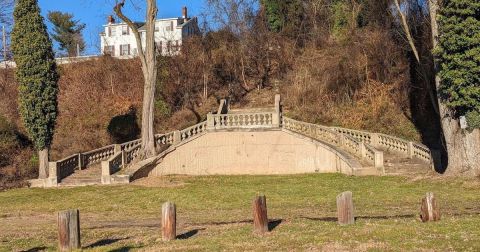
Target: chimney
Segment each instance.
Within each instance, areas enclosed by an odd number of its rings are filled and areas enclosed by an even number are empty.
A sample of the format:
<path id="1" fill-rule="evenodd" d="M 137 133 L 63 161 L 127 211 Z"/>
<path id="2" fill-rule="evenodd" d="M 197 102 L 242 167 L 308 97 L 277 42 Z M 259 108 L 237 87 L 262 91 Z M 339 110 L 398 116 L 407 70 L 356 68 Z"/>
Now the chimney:
<path id="1" fill-rule="evenodd" d="M 115 20 L 111 14 L 109 17 L 108 15 L 108 24 L 112 24 L 115 23 Z"/>
<path id="2" fill-rule="evenodd" d="M 185 5 L 182 9 L 182 17 L 186 23 L 187 19 L 188 21 L 188 11 L 186 6 Z"/>

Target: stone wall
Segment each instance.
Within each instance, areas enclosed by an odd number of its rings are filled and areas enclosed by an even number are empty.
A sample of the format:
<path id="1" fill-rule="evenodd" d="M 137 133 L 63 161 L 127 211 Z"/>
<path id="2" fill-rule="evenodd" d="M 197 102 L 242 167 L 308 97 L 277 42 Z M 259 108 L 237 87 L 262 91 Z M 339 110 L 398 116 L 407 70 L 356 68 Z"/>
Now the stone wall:
<path id="1" fill-rule="evenodd" d="M 157 176 L 174 174 L 195 175 L 235 175 L 246 174 L 250 175 L 267 174 L 295 174 L 319 172 L 328 173 L 339 172 L 352 175 L 354 169 L 360 167 L 357 161 L 350 159 L 347 154 L 337 150 L 333 147 L 306 137 L 280 130 L 250 131 L 236 131 L 217 131 L 208 133 L 193 139 L 177 147 L 175 151 L 170 153 L 151 171 L 150 176 Z"/>

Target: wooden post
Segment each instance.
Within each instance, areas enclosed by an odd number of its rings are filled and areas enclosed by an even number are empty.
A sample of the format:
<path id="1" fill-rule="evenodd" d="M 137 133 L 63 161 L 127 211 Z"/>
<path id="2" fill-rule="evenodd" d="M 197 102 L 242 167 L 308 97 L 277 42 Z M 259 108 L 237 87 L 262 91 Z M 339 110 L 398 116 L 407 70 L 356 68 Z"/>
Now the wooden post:
<path id="1" fill-rule="evenodd" d="M 176 238 L 176 207 L 174 203 L 170 202 L 167 202 L 163 204 L 162 209 L 162 238 L 164 241 L 168 241 L 173 240 Z"/>
<path id="2" fill-rule="evenodd" d="M 337 207 L 338 223 L 341 225 L 345 225 L 354 224 L 354 208 L 353 201 L 352 192 L 348 191 L 342 193 L 338 195 L 336 199 L 337 201 Z"/>
<path id="3" fill-rule="evenodd" d="M 432 192 L 428 192 L 424 198 L 422 199 L 421 210 L 421 215 L 420 215 L 422 222 L 435 221 L 439 221 L 441 216 L 440 215 L 440 211 L 433 193 Z"/>
<path id="4" fill-rule="evenodd" d="M 57 217 L 58 225 L 58 229 L 59 251 L 69 251 L 81 248 L 80 233 L 80 226 L 79 209 L 69 210 L 58 212 L 58 219 Z"/>
<path id="5" fill-rule="evenodd" d="M 266 232 L 268 232 L 268 220 L 267 211 L 266 198 L 263 194 L 262 196 L 257 196 L 253 201 L 253 207 L 254 229 L 254 233 L 257 233 L 262 234 Z"/>

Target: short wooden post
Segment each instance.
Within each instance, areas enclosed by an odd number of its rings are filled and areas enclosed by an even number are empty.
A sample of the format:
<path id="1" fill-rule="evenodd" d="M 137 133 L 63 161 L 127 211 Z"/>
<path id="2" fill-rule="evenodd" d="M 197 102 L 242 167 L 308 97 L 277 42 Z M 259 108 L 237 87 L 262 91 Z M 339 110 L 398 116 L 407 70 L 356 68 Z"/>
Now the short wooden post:
<path id="1" fill-rule="evenodd" d="M 342 193 L 338 195 L 336 199 L 337 201 L 337 207 L 338 223 L 341 225 L 345 225 L 354 224 L 354 208 L 353 201 L 352 192 L 348 191 Z"/>
<path id="2" fill-rule="evenodd" d="M 428 192 L 424 198 L 422 199 L 421 210 L 421 215 L 420 215 L 422 222 L 435 221 L 439 221 L 441 216 L 440 215 L 440 211 L 433 193 L 432 192 Z"/>
<path id="3" fill-rule="evenodd" d="M 267 212 L 266 197 L 263 195 L 259 196 L 257 196 L 253 201 L 253 207 L 254 229 L 254 233 L 257 233 L 262 234 L 266 232 L 268 232 L 268 219 Z"/>
<path id="4" fill-rule="evenodd" d="M 69 251 L 81 248 L 80 233 L 80 224 L 79 209 L 69 210 L 58 212 L 58 216 L 57 220 L 58 224 L 58 229 L 59 251 Z"/>
<path id="5" fill-rule="evenodd" d="M 162 205 L 162 237 L 163 241 L 167 241 L 174 240 L 176 237 L 176 207 L 174 203 L 170 202 L 167 202 Z"/>

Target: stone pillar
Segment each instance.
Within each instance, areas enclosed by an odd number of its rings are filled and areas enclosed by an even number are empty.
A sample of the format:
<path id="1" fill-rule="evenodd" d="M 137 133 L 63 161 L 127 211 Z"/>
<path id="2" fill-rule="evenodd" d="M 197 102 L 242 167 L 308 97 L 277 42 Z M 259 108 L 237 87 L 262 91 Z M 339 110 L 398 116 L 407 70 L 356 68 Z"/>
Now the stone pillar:
<path id="1" fill-rule="evenodd" d="M 101 180 L 102 184 L 110 184 L 111 182 L 110 178 L 111 178 L 110 170 L 109 161 L 102 161 L 101 164 L 101 172 L 102 170 Z"/>
<path id="2" fill-rule="evenodd" d="M 58 175 L 57 162 L 49 162 L 49 176 L 46 180 L 45 186 L 48 187 L 54 187 L 58 185 Z"/>
<path id="3" fill-rule="evenodd" d="M 415 156 L 414 151 L 414 143 L 410 141 L 409 143 L 408 141 L 408 156 L 410 159 L 414 157 Z"/>
<path id="4" fill-rule="evenodd" d="M 114 153 L 116 154 L 120 152 L 121 152 L 121 145 L 119 144 L 114 144 Z"/>
<path id="5" fill-rule="evenodd" d="M 378 169 L 382 169 L 382 173 L 385 174 L 384 165 L 383 152 L 379 151 L 375 151 L 374 158 L 374 167 Z"/>
<path id="6" fill-rule="evenodd" d="M 366 143 L 360 142 L 360 153 L 359 153 L 361 158 L 364 159 L 366 156 L 366 152 L 367 152 L 365 144 Z"/>
<path id="7" fill-rule="evenodd" d="M 180 143 L 181 141 L 181 132 L 177 130 L 173 132 L 173 144 L 175 145 Z"/>
<path id="8" fill-rule="evenodd" d="M 208 113 L 210 114 L 207 114 L 207 130 L 213 130 L 215 126 L 214 125 L 214 118 L 212 113 Z"/>
<path id="9" fill-rule="evenodd" d="M 378 148 L 380 144 L 378 133 L 371 133 L 370 136 L 371 136 L 370 143 L 373 147 Z"/>
<path id="10" fill-rule="evenodd" d="M 84 168 L 85 168 L 83 162 L 83 155 L 84 154 L 80 153 L 78 155 L 78 169 L 81 170 Z"/>

